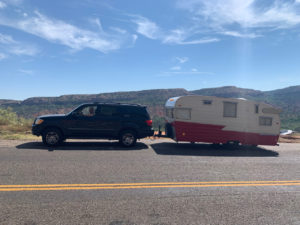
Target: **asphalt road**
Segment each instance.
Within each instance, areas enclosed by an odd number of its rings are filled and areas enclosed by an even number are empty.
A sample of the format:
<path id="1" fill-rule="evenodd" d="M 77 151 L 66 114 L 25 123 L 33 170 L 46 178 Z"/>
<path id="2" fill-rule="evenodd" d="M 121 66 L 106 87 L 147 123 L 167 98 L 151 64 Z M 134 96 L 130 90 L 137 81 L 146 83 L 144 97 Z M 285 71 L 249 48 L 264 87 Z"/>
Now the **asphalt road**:
<path id="1" fill-rule="evenodd" d="M 0 140 L 0 224 L 105 224 L 118 225 L 141 224 L 277 224 L 300 224 L 300 144 L 282 144 L 278 146 L 260 146 L 256 148 L 234 147 L 228 148 L 202 144 L 179 144 L 163 139 L 154 141 L 145 140 L 132 149 L 121 148 L 116 142 L 101 141 L 97 142 L 69 141 L 63 146 L 53 149 L 48 149 L 39 142 L 5 142 Z"/>

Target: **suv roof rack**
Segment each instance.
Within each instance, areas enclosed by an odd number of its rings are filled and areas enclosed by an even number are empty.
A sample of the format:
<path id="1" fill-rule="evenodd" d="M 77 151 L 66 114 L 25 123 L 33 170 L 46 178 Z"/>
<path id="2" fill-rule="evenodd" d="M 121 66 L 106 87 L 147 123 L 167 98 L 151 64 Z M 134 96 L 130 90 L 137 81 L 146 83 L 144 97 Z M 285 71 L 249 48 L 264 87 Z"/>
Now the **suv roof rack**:
<path id="1" fill-rule="evenodd" d="M 93 102 L 93 104 L 100 104 L 115 105 L 121 105 L 134 106 L 145 107 L 145 105 L 138 104 L 132 103 L 127 103 L 113 102 Z"/>

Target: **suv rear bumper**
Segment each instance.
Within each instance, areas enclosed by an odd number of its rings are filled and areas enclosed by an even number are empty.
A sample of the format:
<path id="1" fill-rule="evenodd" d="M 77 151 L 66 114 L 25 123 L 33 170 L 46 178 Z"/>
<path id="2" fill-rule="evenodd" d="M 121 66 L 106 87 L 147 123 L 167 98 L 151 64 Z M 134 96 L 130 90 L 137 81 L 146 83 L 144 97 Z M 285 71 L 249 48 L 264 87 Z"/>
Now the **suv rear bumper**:
<path id="1" fill-rule="evenodd" d="M 154 134 L 154 130 L 150 129 L 152 130 L 144 130 L 139 132 L 138 138 L 143 138 L 151 136 L 155 135 Z"/>

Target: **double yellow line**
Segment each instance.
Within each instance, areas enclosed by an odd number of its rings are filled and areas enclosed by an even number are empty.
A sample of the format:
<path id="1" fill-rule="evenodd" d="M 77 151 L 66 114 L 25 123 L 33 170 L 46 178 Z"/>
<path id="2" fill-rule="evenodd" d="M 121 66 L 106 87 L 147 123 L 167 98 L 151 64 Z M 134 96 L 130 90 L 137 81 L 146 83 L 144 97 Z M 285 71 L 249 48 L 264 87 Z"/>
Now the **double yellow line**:
<path id="1" fill-rule="evenodd" d="M 38 191 L 61 190 L 80 190 L 115 189 L 131 189 L 154 188 L 184 188 L 207 187 L 231 187 L 264 186 L 300 186 L 300 180 L 290 180 L 286 181 L 223 181 L 201 182 L 170 182 L 148 183 L 127 183 L 105 184 L 48 184 L 26 185 L 0 185 L 0 192 L 21 191 Z"/>

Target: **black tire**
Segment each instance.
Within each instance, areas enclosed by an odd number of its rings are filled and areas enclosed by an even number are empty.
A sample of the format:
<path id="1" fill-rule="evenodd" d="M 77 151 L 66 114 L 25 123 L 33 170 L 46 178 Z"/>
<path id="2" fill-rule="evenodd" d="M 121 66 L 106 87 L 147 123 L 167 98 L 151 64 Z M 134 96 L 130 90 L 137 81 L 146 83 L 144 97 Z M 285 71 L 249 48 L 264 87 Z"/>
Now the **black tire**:
<path id="1" fill-rule="evenodd" d="M 61 144 L 63 140 L 63 138 L 62 134 L 60 130 L 56 128 L 47 128 L 43 133 L 42 138 L 44 145 L 51 147 L 57 146 Z"/>
<path id="2" fill-rule="evenodd" d="M 224 143 L 224 147 L 230 149 L 236 149 L 240 147 L 240 142 L 238 141 L 228 141 L 225 145 Z"/>
<path id="3" fill-rule="evenodd" d="M 136 133 L 134 131 L 130 130 L 126 130 L 121 132 L 119 138 L 119 142 L 122 146 L 127 147 L 131 147 L 135 145 L 137 140 Z"/>
<path id="4" fill-rule="evenodd" d="M 229 141 L 225 144 L 232 146 L 239 146 L 240 144 L 240 142 L 238 141 Z"/>

